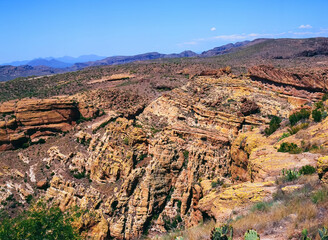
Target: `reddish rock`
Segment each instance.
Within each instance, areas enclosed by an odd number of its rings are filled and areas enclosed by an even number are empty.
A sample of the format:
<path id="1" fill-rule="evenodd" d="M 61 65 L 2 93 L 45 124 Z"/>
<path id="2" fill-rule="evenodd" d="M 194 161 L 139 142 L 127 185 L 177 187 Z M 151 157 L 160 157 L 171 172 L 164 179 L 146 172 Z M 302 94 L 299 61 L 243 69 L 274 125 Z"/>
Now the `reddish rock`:
<path id="1" fill-rule="evenodd" d="M 37 182 L 37 188 L 42 189 L 47 189 L 49 185 L 48 181 L 45 179 L 43 180 L 41 180 Z"/>
<path id="2" fill-rule="evenodd" d="M 60 97 L 62 98 L 40 99 L 27 99 L 5 102 L 0 105 L 0 114 L 3 118 L 0 122 L 0 151 L 19 147 L 24 143 L 36 137 L 43 136 L 49 136 L 55 133 L 69 131 L 75 123 L 75 121 L 79 119 L 80 113 L 76 103 L 70 97 Z"/>
<path id="3" fill-rule="evenodd" d="M 327 91 L 328 89 L 327 79 L 328 71 L 327 69 L 316 69 L 312 72 L 308 72 L 305 70 L 292 71 L 279 69 L 272 66 L 264 65 L 260 65 L 258 66 L 254 66 L 249 68 L 248 72 L 250 77 L 254 79 L 259 79 L 267 81 L 274 83 L 292 86 L 310 90 L 319 91 Z"/>
<path id="4" fill-rule="evenodd" d="M 241 113 L 245 116 L 247 116 L 251 114 L 255 113 L 259 111 L 259 106 L 253 101 L 246 98 L 243 98 L 241 101 L 242 105 L 241 106 Z"/>

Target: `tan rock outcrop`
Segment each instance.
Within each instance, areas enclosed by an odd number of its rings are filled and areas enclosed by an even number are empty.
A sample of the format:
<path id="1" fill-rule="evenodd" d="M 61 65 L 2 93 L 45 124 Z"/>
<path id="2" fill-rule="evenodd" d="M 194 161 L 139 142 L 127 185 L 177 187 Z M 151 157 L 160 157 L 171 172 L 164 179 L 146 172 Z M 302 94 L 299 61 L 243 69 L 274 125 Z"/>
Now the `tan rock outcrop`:
<path id="1" fill-rule="evenodd" d="M 75 206 L 79 206 L 82 212 L 85 210 L 88 210 L 74 223 L 77 227 L 83 231 L 86 229 L 88 230 L 82 234 L 85 236 L 89 236 L 95 239 L 102 240 L 107 238 L 109 229 L 107 220 L 103 217 L 102 211 L 96 209 L 99 204 L 102 200 L 100 194 L 96 189 L 92 188 L 86 188 L 81 185 L 71 181 L 65 181 L 62 176 L 55 175 L 50 182 L 50 186 L 47 191 L 45 195 L 45 200 L 53 200 L 54 203 L 57 204 L 62 211 L 69 209 L 71 209 Z"/>
<path id="2" fill-rule="evenodd" d="M 44 99 L 25 99 L 7 102 L 0 104 L 0 114 L 4 115 L 3 121 L 0 122 L 1 129 L 0 134 L 0 145 L 8 146 L 6 148 L 13 148 L 18 147 L 31 139 L 37 138 L 41 136 L 46 136 L 58 132 L 64 132 L 70 130 L 75 121 L 79 119 L 80 114 L 75 102 L 71 98 L 61 97 L 62 98 Z"/>

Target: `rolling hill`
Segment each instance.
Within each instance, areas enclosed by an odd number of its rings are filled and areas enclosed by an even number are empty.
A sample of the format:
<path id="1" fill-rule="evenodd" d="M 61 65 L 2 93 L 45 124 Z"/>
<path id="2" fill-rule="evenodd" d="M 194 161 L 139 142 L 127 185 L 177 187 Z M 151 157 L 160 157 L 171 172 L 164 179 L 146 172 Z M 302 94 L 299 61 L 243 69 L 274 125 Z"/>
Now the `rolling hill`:
<path id="1" fill-rule="evenodd" d="M 158 59 L 187 58 L 191 58 L 196 59 L 213 57 L 218 59 L 214 60 L 225 64 L 242 65 L 260 62 L 264 60 L 279 59 L 296 59 L 306 57 L 324 56 L 328 55 L 328 38 L 321 37 L 319 38 L 297 39 L 258 39 L 251 41 L 240 42 L 233 44 L 229 44 L 219 47 L 197 54 L 191 51 L 185 51 L 178 54 L 163 54 L 155 52 L 148 53 L 131 56 L 117 56 L 105 58 L 100 60 L 83 62 L 73 64 L 61 62 L 55 59 L 50 60 L 40 59 L 34 60 L 27 63 L 28 66 L 23 66 L 15 67 L 7 65 L 0 67 L 0 81 L 5 81 L 20 77 L 35 75 L 39 76 L 67 72 L 75 71 L 90 67 L 123 64 L 139 61 L 146 61 Z M 85 57 L 81 56 L 78 60 L 88 59 L 92 58 L 97 60 L 97 56 L 89 56 Z M 68 57 L 62 59 L 63 61 L 74 61 Z"/>

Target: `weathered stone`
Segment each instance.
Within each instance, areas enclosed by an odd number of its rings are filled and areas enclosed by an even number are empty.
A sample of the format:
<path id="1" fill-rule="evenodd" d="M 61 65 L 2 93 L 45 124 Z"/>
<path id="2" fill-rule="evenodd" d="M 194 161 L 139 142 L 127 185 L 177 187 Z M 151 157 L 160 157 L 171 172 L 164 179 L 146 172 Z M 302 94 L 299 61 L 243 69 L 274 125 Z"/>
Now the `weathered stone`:
<path id="1" fill-rule="evenodd" d="M 307 71 L 301 72 L 297 71 L 297 73 L 289 71 L 276 68 L 272 66 L 264 65 L 255 66 L 251 67 L 248 71 L 250 76 L 254 78 L 257 78 L 276 83 L 281 84 L 294 86 L 312 90 L 327 91 L 327 85 L 325 80 L 326 78 L 327 70 L 319 72 L 319 71 L 311 73 L 305 72 Z"/>
<path id="2" fill-rule="evenodd" d="M 75 121 L 79 119 L 80 114 L 75 102 L 70 97 L 60 97 L 62 98 L 42 99 L 21 99 L 23 100 L 5 102 L 0 104 L 0 114 L 5 114 L 10 115 L 10 118 L 5 117 L 5 121 L 1 121 L 0 126 L 2 128 L 0 132 L 0 144 L 11 145 L 14 147 L 19 147 L 30 139 L 32 140 L 40 136 L 52 135 L 58 132 L 65 132 L 70 130 Z"/>
<path id="3" fill-rule="evenodd" d="M 41 189 L 45 189 L 48 188 L 48 184 L 49 185 L 47 180 L 45 179 L 43 180 L 41 180 L 37 182 L 37 188 Z"/>

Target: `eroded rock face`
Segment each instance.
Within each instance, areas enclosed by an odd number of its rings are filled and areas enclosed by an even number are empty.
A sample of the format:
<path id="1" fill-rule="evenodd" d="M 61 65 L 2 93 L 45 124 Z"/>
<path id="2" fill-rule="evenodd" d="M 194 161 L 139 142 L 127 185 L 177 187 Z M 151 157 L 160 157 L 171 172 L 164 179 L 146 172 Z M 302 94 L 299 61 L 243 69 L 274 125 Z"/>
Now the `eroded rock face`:
<path id="1" fill-rule="evenodd" d="M 237 79 L 226 75 L 219 77 L 198 77 L 181 88 L 175 89 L 152 102 L 133 120 L 122 112 L 104 119 L 98 124 L 93 122 L 73 133 L 74 145 L 68 153 L 63 146 L 52 146 L 42 160 L 54 174 L 47 179 L 49 186 L 46 190 L 39 190 L 44 197 L 64 210 L 76 205 L 83 209 L 89 209 L 91 214 L 84 214 L 77 224 L 85 236 L 92 236 L 96 239 L 136 239 L 146 232 L 155 234 L 168 231 L 172 225 L 191 227 L 210 217 L 222 222 L 229 217 L 234 209 L 246 209 L 251 203 L 269 199 L 275 188 L 274 181 L 283 168 L 300 167 L 307 164 L 315 165 L 319 155 L 310 153 L 296 154 L 278 153 L 279 138 L 286 129 L 280 130 L 268 137 L 263 135 L 264 126 L 270 122 L 268 115 L 276 115 L 287 118 L 291 112 L 303 105 L 312 101 L 306 97 L 288 95 L 268 89 L 263 90 L 262 86 L 248 79 Z M 322 122 L 283 140 L 300 144 L 302 134 L 307 134 L 312 141 L 318 141 L 324 137 L 321 129 L 327 130 L 327 119 Z M 20 155 L 19 159 L 26 164 L 33 160 L 27 155 Z M 84 108 L 88 109 L 96 99 L 91 99 L 89 103 L 85 103 Z M 319 145 L 328 145 L 325 139 Z M 37 186 L 38 179 L 32 182 Z"/>
<path id="2" fill-rule="evenodd" d="M 4 102 L 0 106 L 0 113 L 3 116 L 0 122 L 0 149 L 3 150 L 19 147 L 24 143 L 30 140 L 36 140 L 56 133 L 57 132 L 64 132 L 70 130 L 74 124 L 74 122 L 80 118 L 80 114 L 76 104 L 72 99 L 66 98 L 57 98 L 55 99 L 25 99 L 17 101 Z"/>
<path id="3" fill-rule="evenodd" d="M 269 91 L 262 91 L 258 88 L 252 86 L 252 81 L 233 79 L 229 77 L 213 78 L 201 77 L 181 88 L 174 90 L 151 103 L 139 117 L 139 121 L 160 127 L 171 125 L 177 125 L 181 123 L 185 123 L 189 126 L 216 131 L 219 131 L 221 135 L 233 139 L 241 128 L 252 125 L 256 126 L 264 124 L 268 122 L 267 115 L 278 115 L 284 117 L 288 117 L 290 111 L 299 106 L 297 101 L 293 102 L 293 97 L 287 98 L 284 96 L 275 96 Z"/>
<path id="4" fill-rule="evenodd" d="M 91 187 L 90 188 L 86 188 L 81 184 L 76 183 L 65 179 L 60 175 L 55 175 L 50 182 L 50 186 L 47 191 L 44 199 L 49 201 L 53 200 L 54 204 L 57 204 L 62 211 L 69 209 L 77 205 L 81 208 L 82 211 L 87 210 L 74 224 L 81 230 L 88 229 L 87 232 L 82 233 L 83 236 L 101 240 L 108 238 L 109 232 L 108 224 L 106 220 L 103 215 L 102 210 L 98 208 L 102 200 L 101 194 L 95 189 Z"/>
<path id="5" fill-rule="evenodd" d="M 287 85 L 301 88 L 310 90 L 323 91 L 327 91 L 328 87 L 327 83 L 327 70 L 323 69 L 319 69 L 315 72 L 305 72 L 304 70 L 296 72 L 289 71 L 275 68 L 271 66 L 265 65 L 261 65 L 257 66 L 250 67 L 248 71 L 251 78 L 256 78 L 279 84 Z"/>
<path id="6" fill-rule="evenodd" d="M 0 115 L 2 115 L 0 122 L 0 151 L 3 150 L 14 149 L 22 146 L 22 144 L 29 142 L 36 143 L 41 139 L 43 139 L 61 132 L 66 132 L 72 129 L 72 128 L 80 118 L 87 119 L 91 119 L 99 115 L 99 109 L 85 104 L 86 103 L 82 100 L 79 104 L 74 96 L 70 97 L 61 97 L 46 99 L 26 99 L 9 101 L 0 104 Z"/>

